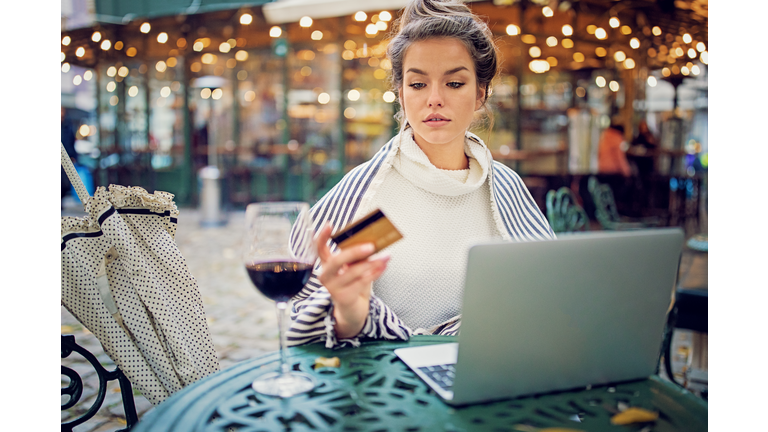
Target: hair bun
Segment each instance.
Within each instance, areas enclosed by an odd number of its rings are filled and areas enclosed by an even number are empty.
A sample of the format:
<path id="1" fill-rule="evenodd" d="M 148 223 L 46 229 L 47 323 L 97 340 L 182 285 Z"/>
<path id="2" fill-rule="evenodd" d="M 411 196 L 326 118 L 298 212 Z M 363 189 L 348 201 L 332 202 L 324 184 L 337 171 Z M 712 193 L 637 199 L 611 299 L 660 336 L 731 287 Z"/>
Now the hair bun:
<path id="1" fill-rule="evenodd" d="M 413 22 L 416 22 L 423 19 L 436 18 L 442 18 L 447 19 L 465 17 L 474 19 L 474 16 L 469 8 L 460 0 L 412 0 L 404 8 L 399 20 L 399 26 L 402 28 Z"/>

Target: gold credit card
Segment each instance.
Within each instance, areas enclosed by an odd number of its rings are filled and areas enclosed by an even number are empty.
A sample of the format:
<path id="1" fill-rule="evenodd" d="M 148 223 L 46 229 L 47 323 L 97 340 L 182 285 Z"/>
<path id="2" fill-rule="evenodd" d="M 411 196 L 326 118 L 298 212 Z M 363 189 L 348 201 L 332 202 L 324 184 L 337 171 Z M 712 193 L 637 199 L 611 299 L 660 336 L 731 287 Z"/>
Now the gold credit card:
<path id="1" fill-rule="evenodd" d="M 332 236 L 332 240 L 342 249 L 356 245 L 367 243 L 373 243 L 375 246 L 375 252 L 378 252 L 402 238 L 402 235 L 380 209 L 377 209 L 355 222 L 349 225 L 336 234 Z"/>

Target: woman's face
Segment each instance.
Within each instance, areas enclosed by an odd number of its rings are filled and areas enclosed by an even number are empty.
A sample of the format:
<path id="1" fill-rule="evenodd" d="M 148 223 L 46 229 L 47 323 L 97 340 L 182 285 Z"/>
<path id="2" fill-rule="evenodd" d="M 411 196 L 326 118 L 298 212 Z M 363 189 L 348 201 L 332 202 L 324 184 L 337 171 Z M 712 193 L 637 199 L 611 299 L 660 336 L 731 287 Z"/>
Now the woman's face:
<path id="1" fill-rule="evenodd" d="M 398 92 L 408 122 L 413 129 L 416 143 L 426 151 L 425 147 L 444 146 L 455 146 L 463 150 L 465 133 L 473 119 L 474 112 L 481 107 L 484 93 L 478 88 L 474 63 L 464 44 L 455 38 L 440 38 L 415 42 L 407 49 L 403 62 L 403 86 Z"/>

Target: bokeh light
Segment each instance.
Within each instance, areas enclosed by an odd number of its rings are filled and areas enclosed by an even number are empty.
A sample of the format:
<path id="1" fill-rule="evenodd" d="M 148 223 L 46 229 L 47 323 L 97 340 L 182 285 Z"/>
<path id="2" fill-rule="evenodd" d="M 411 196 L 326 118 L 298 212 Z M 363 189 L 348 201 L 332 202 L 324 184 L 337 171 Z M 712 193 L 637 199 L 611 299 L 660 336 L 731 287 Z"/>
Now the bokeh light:
<path id="1" fill-rule="evenodd" d="M 607 38 L 607 33 L 604 29 L 600 28 L 597 28 L 595 31 L 595 35 L 599 40 L 603 40 Z"/>
<path id="2" fill-rule="evenodd" d="M 542 73 L 547 72 L 550 68 L 550 64 L 545 60 L 534 60 L 529 63 L 529 68 L 532 72 L 537 73 Z"/>
<path id="3" fill-rule="evenodd" d="M 596 85 L 601 88 L 605 87 L 606 83 L 606 79 L 604 77 L 600 76 L 597 76 L 595 80 Z"/>
<path id="4" fill-rule="evenodd" d="M 547 38 L 546 41 L 547 46 L 552 47 L 554 47 L 558 45 L 558 41 L 556 37 L 552 36 L 551 36 Z"/>

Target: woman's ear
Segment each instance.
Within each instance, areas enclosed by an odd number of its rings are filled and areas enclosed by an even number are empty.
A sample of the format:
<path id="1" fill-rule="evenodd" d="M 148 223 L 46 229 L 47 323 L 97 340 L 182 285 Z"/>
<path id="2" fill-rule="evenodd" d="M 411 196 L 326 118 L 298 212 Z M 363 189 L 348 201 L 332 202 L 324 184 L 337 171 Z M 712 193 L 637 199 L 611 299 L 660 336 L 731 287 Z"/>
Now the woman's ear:
<path id="1" fill-rule="evenodd" d="M 485 100 L 486 95 L 487 87 L 484 89 L 478 85 L 476 103 L 475 107 L 475 111 L 479 109 L 483 104 Z"/>

